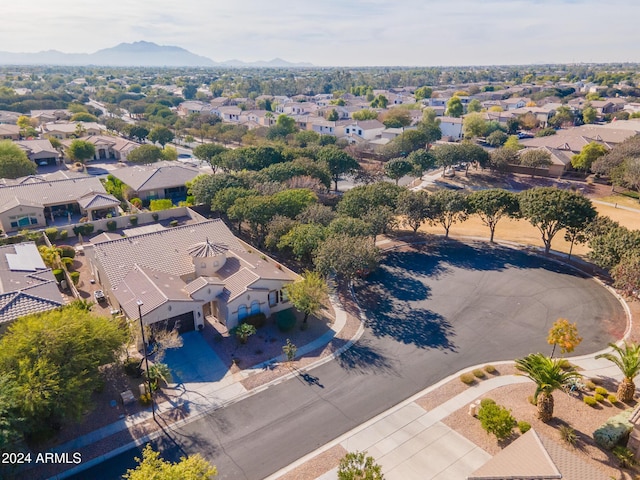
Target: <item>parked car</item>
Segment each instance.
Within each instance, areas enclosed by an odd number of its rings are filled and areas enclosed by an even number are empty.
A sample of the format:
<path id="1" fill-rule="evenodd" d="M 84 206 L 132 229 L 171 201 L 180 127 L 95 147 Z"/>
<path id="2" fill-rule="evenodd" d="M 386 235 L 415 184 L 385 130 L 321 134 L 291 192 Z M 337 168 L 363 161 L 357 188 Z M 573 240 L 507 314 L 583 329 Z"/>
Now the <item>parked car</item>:
<path id="1" fill-rule="evenodd" d="M 104 292 L 101 290 L 97 290 L 95 291 L 94 292 L 94 299 L 99 303 L 107 300 L 106 299 Z"/>

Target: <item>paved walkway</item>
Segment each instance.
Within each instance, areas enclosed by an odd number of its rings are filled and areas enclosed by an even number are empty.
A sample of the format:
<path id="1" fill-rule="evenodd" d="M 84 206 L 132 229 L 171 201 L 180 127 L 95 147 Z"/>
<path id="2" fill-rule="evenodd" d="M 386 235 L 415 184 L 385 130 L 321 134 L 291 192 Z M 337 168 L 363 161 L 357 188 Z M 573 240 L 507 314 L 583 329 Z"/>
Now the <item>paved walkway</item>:
<path id="1" fill-rule="evenodd" d="M 340 445 L 347 451 L 367 451 L 381 467 L 386 480 L 462 480 L 490 459 L 489 454 L 444 424 L 442 420 L 458 410 L 466 407 L 495 389 L 507 385 L 530 382 L 529 378 L 513 375 L 499 376 L 482 382 L 466 390 L 430 411 L 425 410 L 415 401 L 464 373 L 478 367 L 471 367 L 449 377 L 417 394 L 270 476 L 265 480 L 275 480 L 291 472 L 332 447 Z M 620 371 L 606 359 L 595 360 L 595 354 L 570 359 L 573 363 L 583 370 L 582 374 L 587 377 L 601 376 L 621 379 Z M 315 478 L 317 480 L 337 480 L 337 467 Z"/>

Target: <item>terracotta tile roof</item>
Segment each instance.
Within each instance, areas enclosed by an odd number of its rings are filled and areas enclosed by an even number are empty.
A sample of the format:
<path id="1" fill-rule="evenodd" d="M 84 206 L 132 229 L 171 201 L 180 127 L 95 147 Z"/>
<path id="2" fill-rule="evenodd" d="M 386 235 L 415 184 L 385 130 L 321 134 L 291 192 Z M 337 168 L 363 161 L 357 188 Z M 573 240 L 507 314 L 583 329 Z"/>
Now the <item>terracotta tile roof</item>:
<path id="1" fill-rule="evenodd" d="M 175 187 L 184 185 L 200 174 L 199 170 L 181 165 L 164 165 L 162 166 L 138 166 L 121 168 L 111 172 L 112 175 L 117 178 L 137 192 L 141 191 Z"/>
<path id="2" fill-rule="evenodd" d="M 201 289 L 209 285 L 220 285 L 225 283 L 218 278 L 210 277 L 198 277 L 193 281 L 186 285 L 185 290 L 191 295 Z"/>
<path id="3" fill-rule="evenodd" d="M 537 434 L 533 428 L 504 449 L 467 477 L 467 480 L 551 480 L 555 479 L 570 480 L 599 480 L 603 479 L 603 474 L 575 454 L 570 452 L 551 440 Z"/>
<path id="4" fill-rule="evenodd" d="M 259 275 L 249 269 L 243 268 L 236 273 L 225 280 L 225 287 L 219 297 L 227 302 L 232 301 L 240 295 L 247 291 L 250 286 L 261 278 Z"/>
<path id="5" fill-rule="evenodd" d="M 96 259 L 102 264 L 112 287 L 117 286 L 135 264 L 146 266 L 176 275 L 186 275 L 195 272 L 192 260 L 188 253 L 188 248 L 195 243 L 204 241 L 207 237 L 214 242 L 228 245 L 230 250 L 242 250 L 242 246 L 221 220 L 216 219 L 209 221 L 181 226 L 131 237 L 127 237 L 108 242 L 103 242 L 93 246 Z"/>
<path id="6" fill-rule="evenodd" d="M 82 209 L 92 208 L 111 207 L 120 205 L 120 201 L 113 196 L 108 194 L 98 193 L 91 192 L 78 199 L 78 203 Z"/>

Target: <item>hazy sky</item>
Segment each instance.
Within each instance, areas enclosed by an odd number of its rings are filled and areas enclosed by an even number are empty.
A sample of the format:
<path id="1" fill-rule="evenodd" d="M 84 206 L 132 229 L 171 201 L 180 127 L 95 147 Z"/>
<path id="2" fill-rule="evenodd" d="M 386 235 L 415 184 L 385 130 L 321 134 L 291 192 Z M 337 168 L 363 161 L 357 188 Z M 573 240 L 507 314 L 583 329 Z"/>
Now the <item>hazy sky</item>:
<path id="1" fill-rule="evenodd" d="M 176 45 L 219 62 L 235 58 L 246 61 L 265 60 L 280 57 L 290 61 L 305 61 L 320 65 L 457 65 L 640 61 L 638 24 L 640 0 L 626 0 L 304 0 L 30 0 L 26 2 L 2 2 L 2 28 L 0 32 L 0 51 L 31 52 L 54 49 L 69 53 L 89 53 L 121 43 L 143 40 L 165 45 Z"/>

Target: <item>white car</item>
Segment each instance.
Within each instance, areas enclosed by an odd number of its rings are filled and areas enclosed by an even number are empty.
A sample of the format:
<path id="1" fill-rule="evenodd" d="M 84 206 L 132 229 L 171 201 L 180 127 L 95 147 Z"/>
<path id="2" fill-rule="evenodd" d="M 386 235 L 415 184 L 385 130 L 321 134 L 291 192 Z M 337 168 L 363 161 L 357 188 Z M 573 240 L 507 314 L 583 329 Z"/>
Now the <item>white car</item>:
<path id="1" fill-rule="evenodd" d="M 95 291 L 94 292 L 94 298 L 97 302 L 101 302 L 106 300 L 106 298 L 104 292 L 101 290 L 97 290 Z"/>

